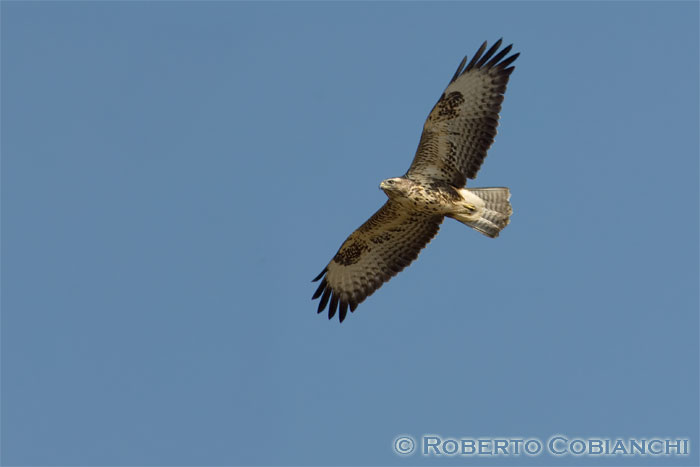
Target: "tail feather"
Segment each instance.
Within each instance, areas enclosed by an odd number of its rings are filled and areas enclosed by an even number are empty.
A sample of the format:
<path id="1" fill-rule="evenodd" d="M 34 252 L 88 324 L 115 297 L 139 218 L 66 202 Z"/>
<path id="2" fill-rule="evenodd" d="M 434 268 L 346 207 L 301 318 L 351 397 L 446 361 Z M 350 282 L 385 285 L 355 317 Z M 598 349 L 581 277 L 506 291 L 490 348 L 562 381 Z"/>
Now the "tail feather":
<path id="1" fill-rule="evenodd" d="M 497 237 L 502 229 L 508 225 L 512 212 L 512 208 L 509 202 L 510 196 L 509 188 L 501 187 L 495 188 L 485 188 L 465 189 L 482 200 L 484 201 L 484 208 L 480 216 L 476 219 L 472 216 L 462 216 L 458 215 L 454 216 L 455 219 L 473 228 L 483 234 L 492 238 Z"/>

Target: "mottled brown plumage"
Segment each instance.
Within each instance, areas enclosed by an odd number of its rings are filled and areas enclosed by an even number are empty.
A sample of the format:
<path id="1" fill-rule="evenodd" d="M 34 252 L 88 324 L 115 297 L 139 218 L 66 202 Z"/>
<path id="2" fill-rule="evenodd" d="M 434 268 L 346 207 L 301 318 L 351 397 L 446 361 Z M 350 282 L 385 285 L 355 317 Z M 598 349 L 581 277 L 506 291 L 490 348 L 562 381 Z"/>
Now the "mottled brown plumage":
<path id="1" fill-rule="evenodd" d="M 510 194 L 507 188 L 463 189 L 467 180 L 475 177 L 494 139 L 503 97 L 509 77 L 514 68 L 510 65 L 520 54 L 505 57 L 511 51 L 512 44 L 496 53 L 501 44 L 500 39 L 487 52 L 485 42 L 468 64 L 465 56 L 445 90 L 427 118 L 413 162 L 404 177 L 384 180 L 381 187 L 390 198 L 384 206 L 347 238 L 329 264 L 313 281 L 321 281 L 312 299 L 320 298 L 318 313 L 329 307 L 329 319 L 338 313 L 340 321 L 385 282 L 409 265 L 437 233 L 445 216 L 452 217 L 490 237 L 495 237 L 508 222 L 512 211 L 508 201 Z"/>
<path id="2" fill-rule="evenodd" d="M 459 188 L 465 186 L 467 180 L 475 177 L 495 137 L 501 106 L 509 77 L 515 67 L 508 67 L 520 54 L 515 54 L 500 62 L 511 49 L 512 45 L 507 46 L 496 55 L 492 56 L 501 44 L 501 39 L 484 54 L 485 42 L 463 71 L 466 56 L 454 76 L 426 120 L 417 152 L 406 176 L 415 180 L 441 180 Z"/>
<path id="3" fill-rule="evenodd" d="M 419 252 L 437 233 L 444 216 L 426 214 L 412 213 L 390 199 L 367 221 L 348 237 L 326 269 L 315 280 L 322 280 L 313 298 L 322 297 L 317 311 L 322 312 L 330 298 L 329 319 L 336 314 L 336 304 L 340 305 L 339 314 L 341 322 L 346 316 L 348 305 L 352 312 L 364 299 L 417 258 Z M 331 299 L 337 297 L 336 302 Z"/>

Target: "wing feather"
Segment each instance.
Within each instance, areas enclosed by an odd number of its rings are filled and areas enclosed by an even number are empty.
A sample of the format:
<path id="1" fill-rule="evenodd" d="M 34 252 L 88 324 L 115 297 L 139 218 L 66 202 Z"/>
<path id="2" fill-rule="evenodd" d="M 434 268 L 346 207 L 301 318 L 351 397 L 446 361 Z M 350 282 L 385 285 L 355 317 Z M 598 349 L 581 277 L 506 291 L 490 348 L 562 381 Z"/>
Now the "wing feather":
<path id="1" fill-rule="evenodd" d="M 485 50 L 487 45 L 487 44 L 486 40 L 477 51 L 467 66 L 465 70 L 465 73 L 472 70 L 481 56 Z"/>
<path id="2" fill-rule="evenodd" d="M 465 68 L 466 57 L 462 61 L 450 83 L 430 113 L 424 127 L 416 154 L 406 176 L 417 181 L 443 181 L 458 187 L 465 186 L 467 179 L 474 179 L 496 135 L 501 106 L 508 81 L 514 67 L 508 67 L 520 54 L 513 54 L 506 58 L 512 48 L 512 44 L 497 52 L 502 43 L 500 39 L 486 51 L 487 43 L 483 43 Z"/>
<path id="3" fill-rule="evenodd" d="M 492 57 L 495 52 L 500 46 L 502 42 L 502 39 L 499 39 L 483 56 L 475 66 L 476 68 L 480 68 Z"/>
<path id="4" fill-rule="evenodd" d="M 312 299 L 320 298 L 318 313 L 322 312 L 328 303 L 329 319 L 333 318 L 338 310 L 341 323 L 346 318 L 348 307 L 353 313 L 357 306 L 386 282 L 410 264 L 437 233 L 443 220 L 442 216 L 429 215 L 406 211 L 396 202 L 389 200 L 366 222 L 347 238 L 329 264 L 314 280 L 321 281 Z"/>

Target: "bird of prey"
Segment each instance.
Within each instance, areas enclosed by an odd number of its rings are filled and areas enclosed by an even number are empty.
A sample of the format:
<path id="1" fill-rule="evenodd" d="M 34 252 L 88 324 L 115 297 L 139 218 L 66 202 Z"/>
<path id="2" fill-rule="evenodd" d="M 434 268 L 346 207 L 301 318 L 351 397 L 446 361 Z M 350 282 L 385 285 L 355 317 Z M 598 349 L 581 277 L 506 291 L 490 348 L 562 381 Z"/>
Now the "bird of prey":
<path id="1" fill-rule="evenodd" d="M 513 44 L 498 51 L 503 40 L 498 40 L 490 49 L 485 41 L 468 63 L 466 55 L 424 124 L 422 135 L 412 163 L 405 176 L 383 180 L 379 186 L 389 198 L 375 214 L 347 238 L 331 261 L 313 281 L 321 281 L 311 299 L 320 299 L 318 310 L 320 314 L 328 304 L 329 320 L 338 312 L 340 322 L 362 302 L 385 282 L 409 265 L 436 234 L 445 217 L 450 217 L 494 239 L 508 223 L 512 213 L 509 188 L 465 188 L 467 179 L 474 179 L 495 137 L 501 106 L 508 81 L 519 53 L 508 56 Z"/>

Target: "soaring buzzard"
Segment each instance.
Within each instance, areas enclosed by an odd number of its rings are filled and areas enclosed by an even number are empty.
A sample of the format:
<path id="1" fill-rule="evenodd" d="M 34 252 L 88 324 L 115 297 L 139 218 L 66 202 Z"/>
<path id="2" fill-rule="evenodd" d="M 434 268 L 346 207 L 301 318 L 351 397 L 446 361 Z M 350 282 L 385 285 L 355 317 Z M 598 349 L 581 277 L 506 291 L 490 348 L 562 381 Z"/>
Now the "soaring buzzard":
<path id="1" fill-rule="evenodd" d="M 512 44 L 497 52 L 503 40 L 499 40 L 487 51 L 485 41 L 466 66 L 467 56 L 462 60 L 446 89 L 428 116 L 413 162 L 404 176 L 381 181 L 380 187 L 390 199 L 372 217 L 347 238 L 331 261 L 313 281 L 322 280 L 312 299 L 320 298 L 318 309 L 319 314 L 329 305 L 329 320 L 339 311 L 340 322 L 364 300 L 392 277 L 409 265 L 436 234 L 445 216 L 455 219 L 494 239 L 508 223 L 511 212 L 509 188 L 463 188 L 468 178 L 474 179 L 495 137 L 501 105 L 509 78 L 514 69 L 511 65 L 520 54 L 514 54 L 506 57 L 511 50 Z"/>

